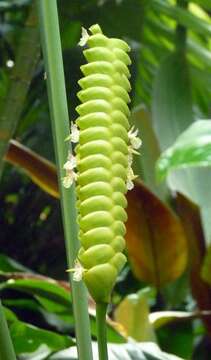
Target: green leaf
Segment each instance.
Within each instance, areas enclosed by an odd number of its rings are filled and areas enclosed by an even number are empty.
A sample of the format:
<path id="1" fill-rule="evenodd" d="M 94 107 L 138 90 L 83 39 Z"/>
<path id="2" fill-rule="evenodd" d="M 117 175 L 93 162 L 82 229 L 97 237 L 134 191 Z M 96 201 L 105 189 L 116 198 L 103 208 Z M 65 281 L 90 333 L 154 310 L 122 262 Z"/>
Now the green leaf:
<path id="1" fill-rule="evenodd" d="M 8 308 L 4 306 L 5 307 L 3 307 L 6 318 L 8 322 L 12 322 L 18 320 L 17 316 L 9 309 Z"/>
<path id="2" fill-rule="evenodd" d="M 155 194 L 162 198 L 166 197 L 167 190 L 165 186 L 161 186 L 156 183 L 155 174 L 155 165 L 156 161 L 160 155 L 160 150 L 158 142 L 153 127 L 152 129 L 151 117 L 149 111 L 142 105 L 135 108 L 132 113 L 131 118 L 131 124 L 135 126 L 139 131 L 139 135 L 142 140 L 142 145 L 140 151 L 140 155 L 135 155 L 133 163 L 134 173 L 138 175 Z"/>
<path id="3" fill-rule="evenodd" d="M 0 272 L 30 272 L 30 270 L 19 263 L 11 258 L 5 255 L 1 254 L 0 255 Z"/>
<path id="4" fill-rule="evenodd" d="M 211 34 L 211 24 L 205 21 L 194 15 L 189 11 L 182 8 L 178 6 L 174 6 L 170 5 L 168 1 L 162 0 L 152 0 L 152 6 L 158 11 L 160 11 L 166 15 L 169 16 L 178 22 L 179 24 L 199 33 L 200 34 L 210 36 Z"/>
<path id="5" fill-rule="evenodd" d="M 53 281 L 46 281 L 31 279 L 15 280 L 11 279 L 6 282 L 1 284 L 0 286 L 0 290 L 7 289 L 13 289 L 28 293 L 28 294 L 33 295 L 37 295 L 56 302 L 69 308 L 71 308 L 71 303 L 70 296 L 67 291 L 52 280 Z"/>
<path id="6" fill-rule="evenodd" d="M 14 345 L 15 351 L 17 355 L 35 352 L 41 346 L 45 348 L 45 353 L 47 349 L 48 354 L 46 356 L 51 354 L 54 351 L 58 351 L 66 348 L 71 346 L 71 345 L 75 344 L 73 340 L 69 336 L 60 335 L 51 331 L 44 330 L 40 328 L 31 325 L 20 321 L 14 321 L 10 327 L 10 332 L 12 340 Z"/>
<path id="7" fill-rule="evenodd" d="M 194 342 L 194 336 L 193 332 L 192 325 L 191 323 L 184 322 L 182 323 L 172 324 L 168 324 L 159 329 L 156 333 L 158 337 L 159 345 L 160 343 L 161 348 L 167 352 L 171 351 L 172 352 L 178 356 L 182 357 L 186 359 L 190 359 L 192 358 L 192 354 Z"/>
<path id="8" fill-rule="evenodd" d="M 160 179 L 164 178 L 169 172 L 168 183 L 172 190 L 179 191 L 186 196 L 194 201 L 200 208 L 201 217 L 207 245 L 209 245 L 211 240 L 211 220 L 210 216 L 211 210 L 211 195 L 210 191 L 211 171 L 210 165 L 211 147 L 211 121 L 207 120 L 200 120 L 191 126 L 176 140 L 175 144 L 163 153 L 157 164 L 157 174 Z"/>
<path id="9" fill-rule="evenodd" d="M 167 57 L 162 63 L 156 76 L 153 90 L 152 107 L 152 112 L 154 128 L 162 150 L 164 150 L 172 144 L 177 136 L 187 128 L 187 126 L 191 124 L 193 120 L 191 97 L 186 59 L 183 53 L 178 52 L 174 52 Z"/>
<path id="10" fill-rule="evenodd" d="M 163 180 L 167 175 L 171 171 L 177 168 L 195 166 L 202 166 L 204 167 L 211 166 L 211 120 L 199 120 L 192 125 L 181 135 L 177 139 L 173 146 L 167 149 L 161 156 L 157 163 L 156 169 L 159 180 Z"/>
<path id="11" fill-rule="evenodd" d="M 193 2 L 201 6 L 202 7 L 203 7 L 208 10 L 211 10 L 211 0 L 192 0 Z"/>
<path id="12" fill-rule="evenodd" d="M 10 279 L 0 285 L 0 290 L 8 289 L 12 289 L 27 293 L 35 297 L 39 302 L 44 309 L 48 311 L 49 314 L 53 313 L 65 323 L 65 325 L 74 326 L 74 321 L 72 315 L 71 299 L 70 295 L 67 290 L 60 286 L 52 280 L 51 281 L 31 279 Z M 111 324 L 107 323 L 107 333 L 109 341 L 117 343 L 121 343 L 125 342 L 125 338 L 116 330 L 114 328 Z M 96 336 L 96 329 L 95 316 L 91 315 L 91 329 L 92 335 Z M 43 314 L 44 318 L 48 315 Z M 21 305 L 20 303 L 17 305 Z"/>

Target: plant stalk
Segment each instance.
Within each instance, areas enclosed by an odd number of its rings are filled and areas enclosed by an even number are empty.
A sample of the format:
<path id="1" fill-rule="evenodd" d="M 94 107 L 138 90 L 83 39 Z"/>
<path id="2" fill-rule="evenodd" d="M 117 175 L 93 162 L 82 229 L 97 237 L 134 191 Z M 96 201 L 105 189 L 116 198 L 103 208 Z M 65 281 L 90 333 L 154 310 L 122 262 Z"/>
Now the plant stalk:
<path id="1" fill-rule="evenodd" d="M 78 229 L 76 219 L 77 214 L 76 207 L 76 198 L 74 184 L 70 189 L 66 189 L 61 185 L 61 180 L 64 175 L 63 165 L 67 160 L 68 151 L 72 151 L 71 147 L 65 139 L 69 134 L 69 123 L 67 101 L 66 95 L 64 75 L 62 55 L 57 6 L 56 0 L 38 0 L 39 17 L 41 34 L 41 42 L 44 58 L 45 66 L 47 77 L 47 84 L 52 126 L 57 167 L 59 182 L 59 186 L 66 246 L 67 259 L 69 268 L 73 268 L 75 263 L 79 247 L 78 236 Z M 73 304 L 78 352 L 79 359 L 84 360 L 92 360 L 91 340 L 89 319 L 88 310 L 87 292 L 85 286 L 82 282 L 74 282 L 70 273 Z"/>
<path id="2" fill-rule="evenodd" d="M 98 351 L 99 356 L 99 360 L 108 360 L 107 340 L 106 329 L 106 320 L 107 304 L 105 303 L 97 303 L 96 306 L 96 315 L 97 331 Z"/>
<path id="3" fill-rule="evenodd" d="M 177 23 L 176 32 L 176 39 L 175 41 L 177 50 L 179 50 L 185 52 L 186 48 L 186 44 L 187 30 L 185 26 L 178 24 Z M 188 7 L 188 0 L 177 0 L 177 6 L 181 7 L 183 9 L 187 9 Z"/>
<path id="4" fill-rule="evenodd" d="M 0 299 L 0 360 L 16 360 L 16 357 L 10 335 L 6 320 L 4 315 L 3 308 L 1 301 Z"/>

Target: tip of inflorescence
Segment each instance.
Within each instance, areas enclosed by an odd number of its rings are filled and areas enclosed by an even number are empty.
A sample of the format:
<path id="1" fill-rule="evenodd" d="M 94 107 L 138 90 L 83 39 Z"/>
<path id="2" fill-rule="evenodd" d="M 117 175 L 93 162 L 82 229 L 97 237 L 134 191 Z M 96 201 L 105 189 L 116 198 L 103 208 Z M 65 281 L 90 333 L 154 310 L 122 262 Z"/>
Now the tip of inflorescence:
<path id="1" fill-rule="evenodd" d="M 101 27 L 97 24 L 92 25 L 89 29 L 90 31 L 93 35 L 96 34 L 102 34 L 102 32 Z"/>

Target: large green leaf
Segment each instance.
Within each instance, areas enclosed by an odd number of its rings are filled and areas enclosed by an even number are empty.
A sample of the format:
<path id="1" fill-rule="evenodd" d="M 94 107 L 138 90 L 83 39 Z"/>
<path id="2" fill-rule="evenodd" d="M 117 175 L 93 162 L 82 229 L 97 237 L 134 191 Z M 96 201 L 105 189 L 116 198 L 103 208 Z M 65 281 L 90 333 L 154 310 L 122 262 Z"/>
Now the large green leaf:
<path id="1" fill-rule="evenodd" d="M 171 54 L 162 62 L 155 79 L 152 102 L 152 111 L 154 127 L 161 149 L 164 150 L 171 145 L 175 140 L 175 138 L 191 124 L 193 120 L 191 96 L 187 64 L 184 54 L 179 52 L 176 52 Z"/>
<path id="2" fill-rule="evenodd" d="M 53 352 L 61 350 L 66 348 L 74 344 L 74 341 L 70 337 L 58 334 L 54 332 L 45 330 L 20 321 L 14 321 L 10 326 L 10 332 L 13 343 L 15 349 L 16 355 L 24 354 L 28 353 L 28 357 L 32 353 L 36 351 L 41 347 L 45 349 L 45 357 Z"/>
<path id="3" fill-rule="evenodd" d="M 28 278 L 24 279 L 11 279 L 5 282 L 0 285 L 0 290 L 9 289 L 17 290 L 28 294 L 32 296 L 37 300 L 47 313 L 40 310 L 42 314 L 46 319 L 47 322 L 52 321 L 62 321 L 65 328 L 70 327 L 74 325 L 74 320 L 72 314 L 72 307 L 71 298 L 68 289 L 60 285 L 52 279 L 47 278 L 44 280 L 39 279 Z M 118 326 L 115 327 L 115 324 L 108 320 L 107 323 L 107 329 L 108 337 L 109 341 L 117 343 L 122 343 L 126 341 L 124 337 L 120 334 L 118 330 Z M 90 311 L 91 315 L 91 327 L 92 335 L 96 336 L 97 333 L 96 328 L 95 315 L 94 317 L 93 311 Z M 5 301 L 5 304 L 10 304 L 10 302 Z M 20 301 L 18 306 L 21 306 Z M 16 305 L 13 303 L 15 307 Z M 54 314 L 54 318 L 52 317 Z"/>
<path id="4" fill-rule="evenodd" d="M 1 284 L 0 286 L 0 290 L 7 289 L 13 289 L 28 293 L 29 294 L 33 295 L 37 295 L 57 302 L 62 305 L 66 306 L 71 307 L 71 303 L 70 296 L 67 291 L 56 283 L 56 281 L 46 281 L 31 279 L 23 279 L 19 280 L 19 279 L 15 280 L 11 279 L 6 282 Z"/>
<path id="5" fill-rule="evenodd" d="M 194 201 L 200 208 L 205 235 L 207 244 L 209 245 L 211 240 L 211 195 L 210 191 L 211 171 L 210 165 L 211 163 L 211 122 L 207 120 L 200 120 L 188 128 L 176 141 L 173 146 L 164 152 L 157 164 L 157 171 L 158 175 L 162 180 L 169 172 L 168 181 L 171 188 L 175 191 L 179 191 Z"/>
<path id="6" fill-rule="evenodd" d="M 199 120 L 192 125 L 181 135 L 176 139 L 175 143 L 162 154 L 157 163 L 157 174 L 159 180 L 163 180 L 167 175 L 171 171 L 177 168 L 194 166 L 192 167 L 202 166 L 204 167 L 211 166 L 211 120 Z"/>

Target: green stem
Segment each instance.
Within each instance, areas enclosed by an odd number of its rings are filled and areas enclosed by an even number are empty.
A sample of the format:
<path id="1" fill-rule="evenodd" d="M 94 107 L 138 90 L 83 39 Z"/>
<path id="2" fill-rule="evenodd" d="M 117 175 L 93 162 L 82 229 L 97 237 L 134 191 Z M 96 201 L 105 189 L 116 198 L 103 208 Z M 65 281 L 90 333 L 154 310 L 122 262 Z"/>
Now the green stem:
<path id="1" fill-rule="evenodd" d="M 65 174 L 63 169 L 63 165 L 67 160 L 68 151 L 72 151 L 70 145 L 65 139 L 69 134 L 69 124 L 67 103 L 65 86 L 63 65 L 57 8 L 57 4 L 56 0 L 38 0 L 39 15 L 41 34 L 41 40 L 47 76 L 47 83 L 50 108 L 55 151 L 58 173 L 62 212 L 66 246 L 67 259 L 69 268 L 73 268 L 79 247 L 77 222 L 75 187 L 73 186 L 69 189 L 65 189 L 61 183 L 61 179 Z M 88 310 L 87 293 L 85 286 L 82 282 L 76 282 L 72 281 L 72 276 L 70 275 L 75 323 L 78 353 L 80 360 L 92 360 L 91 339 Z"/>
<path id="2" fill-rule="evenodd" d="M 4 315 L 3 308 L 1 301 L 0 299 L 0 360 L 16 360 L 16 357 L 13 346 L 10 336 L 9 331 L 6 320 Z"/>
<path id="3" fill-rule="evenodd" d="M 5 155 L 9 145 L 9 141 L 13 136 L 19 121 L 28 89 L 36 67 L 40 54 L 39 37 L 39 33 L 37 25 L 37 16 L 35 6 L 35 0 L 33 0 L 31 6 L 28 17 L 25 24 L 24 30 L 23 30 L 15 59 L 15 65 L 11 73 L 10 80 L 10 84 L 6 92 L 5 97 L 2 101 L 3 106 L 0 115 L 0 159 L 3 159 L 4 155 Z M 3 169 L 3 160 L 0 163 L 0 177 Z"/>
<path id="4" fill-rule="evenodd" d="M 99 356 L 99 360 L 107 360 L 108 358 L 107 344 L 106 327 L 106 320 L 107 304 L 105 303 L 97 303 L 96 306 L 96 312 L 97 332 L 98 350 Z"/>
<path id="5" fill-rule="evenodd" d="M 177 23 L 176 32 L 176 42 L 175 40 L 177 50 L 184 51 L 185 51 L 186 47 L 186 45 L 187 29 L 185 26 L 178 24 Z M 177 0 L 177 6 L 181 7 L 183 9 L 187 9 L 188 7 L 188 0 Z"/>

